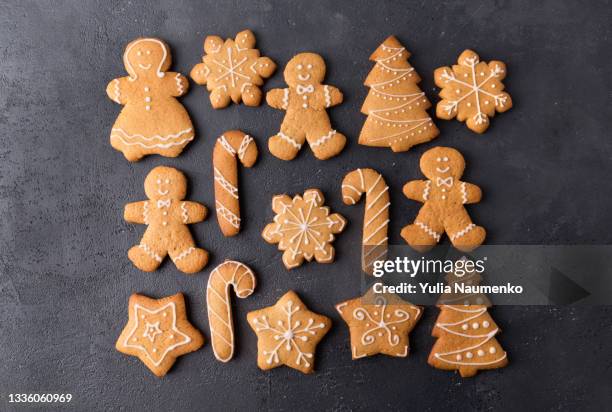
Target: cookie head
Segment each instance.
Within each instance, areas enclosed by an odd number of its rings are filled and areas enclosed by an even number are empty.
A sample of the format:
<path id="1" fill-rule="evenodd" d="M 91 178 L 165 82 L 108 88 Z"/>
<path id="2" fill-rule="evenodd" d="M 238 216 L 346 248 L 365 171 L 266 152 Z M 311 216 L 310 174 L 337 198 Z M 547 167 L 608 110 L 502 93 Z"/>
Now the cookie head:
<path id="1" fill-rule="evenodd" d="M 323 80 L 325 75 L 326 69 L 325 63 L 322 57 L 313 53 L 300 53 L 292 58 L 287 65 L 284 72 L 284 76 L 286 83 L 290 86 L 295 87 L 300 84 L 320 84 Z"/>
<path id="2" fill-rule="evenodd" d="M 180 200 L 184 199 L 186 195 L 187 183 L 185 176 L 179 170 L 169 167 L 160 166 L 153 169 L 147 176 L 145 180 L 145 193 L 149 199 L 171 199 Z"/>
<path id="3" fill-rule="evenodd" d="M 465 168 L 465 161 L 460 152 L 452 148 L 446 147 L 436 147 L 429 150 L 423 154 L 420 160 L 420 166 L 421 170 L 426 177 L 431 180 L 434 180 L 439 177 L 444 178 L 451 177 L 456 180 L 462 176 Z"/>
<path id="4" fill-rule="evenodd" d="M 168 46 L 161 40 L 153 38 L 141 38 L 131 42 L 126 48 L 123 59 L 125 67 L 132 79 L 136 79 L 140 76 L 155 74 L 160 78 L 164 76 L 164 72 L 168 70 L 171 64 L 171 57 Z"/>

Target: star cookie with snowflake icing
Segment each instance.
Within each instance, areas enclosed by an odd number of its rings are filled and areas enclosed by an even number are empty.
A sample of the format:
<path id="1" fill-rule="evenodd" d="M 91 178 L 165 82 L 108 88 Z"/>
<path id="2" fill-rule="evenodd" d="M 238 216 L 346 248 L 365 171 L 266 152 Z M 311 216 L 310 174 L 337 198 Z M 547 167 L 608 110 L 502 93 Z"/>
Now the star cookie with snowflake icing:
<path id="1" fill-rule="evenodd" d="M 324 198 L 322 192 L 317 189 L 309 189 L 304 192 L 303 196 L 297 195 L 292 198 L 287 195 L 276 195 L 272 201 L 272 208 L 275 213 L 274 222 L 267 225 L 261 236 L 269 243 L 278 243 L 278 249 L 284 251 L 282 259 L 286 269 L 292 269 L 301 265 L 305 259 L 311 262 L 313 258 L 320 263 L 333 263 L 335 251 L 331 243 L 335 239 L 334 235 L 342 232 L 346 225 L 346 219 L 337 213 L 329 215 L 329 207 L 323 206 Z"/>
<path id="2" fill-rule="evenodd" d="M 210 100 L 213 108 L 218 109 L 228 106 L 232 100 L 236 105 L 241 101 L 248 106 L 257 106 L 261 103 L 262 92 L 259 87 L 263 85 L 263 79 L 271 76 L 276 69 L 276 65 L 269 57 L 260 57 L 260 51 L 254 48 L 256 41 L 254 34 L 249 30 L 244 30 L 236 35 L 235 39 L 228 39 L 224 41 L 218 36 L 207 36 L 204 42 L 204 51 L 203 62 L 195 65 L 191 72 L 192 79 L 199 85 L 205 85 L 210 92 Z"/>
<path id="3" fill-rule="evenodd" d="M 116 349 L 122 353 L 138 357 L 156 376 L 162 377 L 167 373 L 174 363 L 177 357 L 198 350 L 204 343 L 204 339 L 201 333 L 191 325 L 187 318 L 184 296 L 179 292 L 178 294 L 160 299 L 152 299 L 143 295 L 133 294 L 129 300 L 129 320 L 116 343 Z"/>
<path id="4" fill-rule="evenodd" d="M 350 334 L 352 358 L 357 359 L 378 354 L 383 354 L 398 357 L 407 357 L 409 352 L 409 340 L 408 336 L 419 320 L 422 314 L 421 308 L 405 301 L 393 294 L 377 294 L 371 289 L 363 296 L 337 304 L 336 308 L 349 327 Z"/>
<path id="5" fill-rule="evenodd" d="M 458 57 L 458 64 L 450 67 L 441 67 L 435 70 L 434 75 L 436 85 L 442 89 L 439 94 L 442 99 L 437 105 L 436 114 L 438 118 L 449 120 L 455 118 L 460 121 L 465 121 L 468 128 L 478 133 L 484 133 L 489 126 L 490 118 L 494 116 L 496 111 L 500 113 L 507 111 L 512 107 L 512 100 L 509 94 L 503 91 L 505 86 L 502 82 L 506 75 L 506 67 L 504 63 L 499 61 L 481 62 L 478 55 L 473 50 L 466 50 Z"/>
<path id="6" fill-rule="evenodd" d="M 312 373 L 314 366 L 314 354 L 318 343 L 329 330 L 331 326 L 331 320 L 327 317 L 310 311 L 295 292 L 289 291 L 279 299 L 275 305 L 248 313 L 247 319 L 251 327 L 255 332 L 258 338 L 258 365 L 261 370 L 268 370 L 283 365 L 293 368 L 307 374 Z"/>

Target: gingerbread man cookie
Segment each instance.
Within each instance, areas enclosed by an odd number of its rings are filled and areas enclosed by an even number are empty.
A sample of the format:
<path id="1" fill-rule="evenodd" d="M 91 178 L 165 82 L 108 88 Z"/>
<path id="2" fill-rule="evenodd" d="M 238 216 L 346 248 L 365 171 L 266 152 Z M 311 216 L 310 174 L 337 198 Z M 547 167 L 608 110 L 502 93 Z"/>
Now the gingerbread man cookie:
<path id="1" fill-rule="evenodd" d="M 259 50 L 255 49 L 256 38 L 250 30 L 244 30 L 236 35 L 235 40 L 229 39 L 223 41 L 219 36 L 207 36 L 204 42 L 204 51 L 203 62 L 196 65 L 191 72 L 191 77 L 197 84 L 205 85 L 210 92 L 210 100 L 213 108 L 218 109 L 228 106 L 231 100 L 237 104 L 242 100 L 246 106 L 259 106 L 263 91 L 258 87 L 263 85 L 263 78 L 271 77 L 277 66 L 269 57 L 260 57 Z"/>
<path id="2" fill-rule="evenodd" d="M 268 243 L 278 243 L 278 249 L 284 251 L 282 258 L 284 264 L 287 269 L 292 269 L 301 265 L 305 259 L 310 262 L 314 257 L 318 263 L 331 263 L 334 259 L 335 251 L 331 243 L 335 239 L 334 235 L 343 231 L 347 221 L 338 212 L 330 215 L 328 206 L 323 206 L 324 200 L 322 192 L 317 189 L 310 189 L 305 191 L 303 196 L 297 195 L 292 198 L 287 195 L 277 195 L 272 199 L 272 208 L 275 213 L 274 222 L 267 225 L 264 229 L 262 236 Z"/>
<path id="3" fill-rule="evenodd" d="M 148 200 L 130 203 L 125 206 L 124 219 L 131 223 L 144 224 L 148 226 L 141 240 L 140 244 L 131 248 L 128 253 L 130 259 L 141 271 L 150 272 L 156 270 L 168 253 L 179 270 L 185 273 L 194 273 L 200 271 L 206 264 L 208 260 L 208 252 L 203 249 L 197 248 L 186 224 L 198 223 L 205 219 L 207 212 L 206 207 L 199 203 L 184 200 L 187 189 L 187 181 L 183 173 L 173 168 L 160 166 L 153 169 L 146 177 L 144 187 Z"/>
<path id="4" fill-rule="evenodd" d="M 512 108 L 512 100 L 509 94 L 503 91 L 504 87 L 502 81 L 506 75 L 506 65 L 501 61 L 481 62 L 478 55 L 471 50 L 466 50 L 458 57 L 458 64 L 450 67 L 441 67 L 435 70 L 434 75 L 436 85 L 442 89 L 439 94 L 442 99 L 437 105 L 436 114 L 439 118 L 449 120 L 455 117 L 460 121 L 465 121 L 468 128 L 478 133 L 484 133 L 490 125 L 490 117 L 494 116 L 496 112 L 502 113 Z"/>
<path id="5" fill-rule="evenodd" d="M 317 345 L 331 327 L 331 320 L 327 317 L 310 311 L 295 292 L 289 291 L 272 306 L 248 313 L 247 319 L 251 327 L 258 336 L 258 358 L 257 362 L 260 369 L 267 370 L 283 365 L 289 366 L 306 374 L 312 373 L 314 366 L 314 354 Z"/>
<path id="6" fill-rule="evenodd" d="M 273 155 L 283 160 L 291 160 L 296 157 L 306 139 L 315 156 L 319 159 L 324 160 L 339 154 L 346 144 L 346 137 L 332 128 L 326 109 L 339 104 L 343 102 L 343 94 L 335 87 L 322 84 L 326 70 L 325 62 L 321 56 L 313 53 L 300 53 L 292 58 L 287 65 L 284 72 L 284 78 L 289 87 L 284 89 L 274 89 L 268 92 L 266 96 L 267 103 L 273 108 L 287 110 L 279 133 L 269 139 L 269 149 Z"/>
<path id="7" fill-rule="evenodd" d="M 204 343 L 204 339 L 201 333 L 191 325 L 187 318 L 184 296 L 179 292 L 178 294 L 160 299 L 152 299 L 142 295 L 134 294 L 129 298 L 129 320 L 118 339 L 116 343 L 116 349 L 125 354 L 138 357 L 156 376 L 163 377 L 173 365 L 177 357 L 198 350 Z"/>
<path id="8" fill-rule="evenodd" d="M 187 79 L 179 73 L 167 72 L 171 64 L 171 56 L 169 46 L 157 38 L 140 38 L 129 43 L 123 55 L 124 64 L 129 76 L 115 79 L 108 84 L 106 91 L 110 99 L 124 106 L 111 131 L 110 141 L 113 148 L 122 152 L 129 161 L 137 161 L 146 155 L 157 154 L 168 157 L 176 157 L 195 136 L 192 123 L 186 110 L 175 98 L 186 94 L 189 85 Z"/>
<path id="9" fill-rule="evenodd" d="M 422 314 L 422 309 L 392 294 L 377 294 L 371 289 L 363 296 L 337 304 L 336 308 L 349 327 L 353 360 L 377 354 L 383 354 L 398 357 L 407 357 L 409 350 L 409 341 L 408 336 L 419 320 Z"/>
<path id="10" fill-rule="evenodd" d="M 486 235 L 485 228 L 473 224 L 464 206 L 465 204 L 478 203 L 482 196 L 480 187 L 460 180 L 465 168 L 465 162 L 461 153 L 450 147 L 436 147 L 424 153 L 420 160 L 420 169 L 428 180 L 417 180 L 408 182 L 403 189 L 404 195 L 410 199 L 424 203 L 420 210 L 414 223 L 403 228 L 401 235 L 412 248 L 421 251 L 426 251 L 438 243 L 443 233 L 447 233 L 453 246 L 462 251 L 471 251 L 482 244 Z"/>

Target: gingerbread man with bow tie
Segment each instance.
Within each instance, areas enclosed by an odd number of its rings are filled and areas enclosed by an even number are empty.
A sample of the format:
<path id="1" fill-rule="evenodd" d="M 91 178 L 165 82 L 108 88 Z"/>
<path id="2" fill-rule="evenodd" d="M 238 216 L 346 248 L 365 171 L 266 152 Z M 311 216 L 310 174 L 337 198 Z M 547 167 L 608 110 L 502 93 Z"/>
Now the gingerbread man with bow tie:
<path id="1" fill-rule="evenodd" d="M 410 199 L 424 203 L 419 212 L 413 224 L 405 226 L 400 234 L 413 249 L 424 252 L 428 250 L 439 242 L 442 235 L 446 232 L 455 248 L 467 252 L 474 249 L 482 244 L 486 235 L 485 229 L 473 223 L 464 206 L 466 204 L 478 203 L 482 196 L 481 189 L 476 185 L 459 180 L 463 174 L 465 167 L 465 161 L 461 153 L 450 147 L 436 147 L 424 153 L 420 160 L 420 169 L 429 180 L 418 180 L 407 182 L 403 189 L 403 193 Z"/>
<path id="2" fill-rule="evenodd" d="M 289 87 L 284 89 L 273 89 L 267 93 L 266 99 L 269 106 L 287 111 L 279 133 L 269 139 L 269 149 L 273 155 L 283 160 L 291 160 L 296 157 L 304 142 L 307 141 L 315 156 L 319 159 L 324 160 L 332 157 L 341 152 L 346 143 L 346 137 L 332 128 L 326 109 L 342 103 L 343 96 L 340 90 L 335 87 L 322 84 L 325 74 L 326 68 L 324 60 L 319 55 L 312 53 L 300 53 L 292 58 L 287 65 L 284 72 L 284 78 Z"/>

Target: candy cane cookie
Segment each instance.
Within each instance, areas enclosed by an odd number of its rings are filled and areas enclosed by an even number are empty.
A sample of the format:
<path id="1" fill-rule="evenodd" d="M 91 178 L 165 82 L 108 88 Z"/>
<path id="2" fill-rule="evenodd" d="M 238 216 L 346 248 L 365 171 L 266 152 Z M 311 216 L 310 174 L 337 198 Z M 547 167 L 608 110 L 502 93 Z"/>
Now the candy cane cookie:
<path id="1" fill-rule="evenodd" d="M 238 187 L 238 167 L 236 157 L 246 167 L 251 167 L 256 162 L 258 155 L 258 150 L 253 138 L 239 130 L 233 130 L 226 132 L 217 139 L 213 152 L 214 186 L 217 217 L 218 223 L 223 234 L 228 237 L 236 235 L 240 229 L 240 213 Z"/>
<path id="2" fill-rule="evenodd" d="M 251 295 L 256 285 L 256 278 L 251 269 L 242 263 L 235 261 L 228 260 L 215 268 L 210 275 L 207 286 L 207 306 L 212 345 L 214 354 L 219 361 L 228 362 L 233 357 L 234 347 L 233 321 L 231 307 L 229 286 L 233 287 L 235 294 L 240 298 L 245 298 Z"/>
<path id="3" fill-rule="evenodd" d="M 344 204 L 355 205 L 365 192 L 365 207 L 362 243 L 362 269 L 370 274 L 375 260 L 384 259 L 387 253 L 390 197 L 389 188 L 381 174 L 372 169 L 357 169 L 347 174 L 342 183 L 342 192 Z"/>

